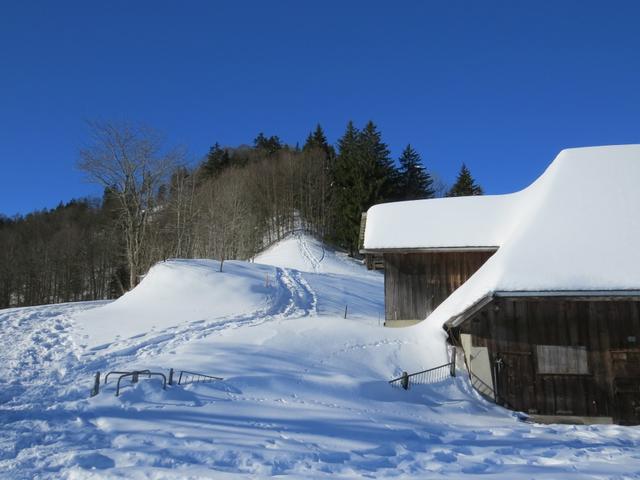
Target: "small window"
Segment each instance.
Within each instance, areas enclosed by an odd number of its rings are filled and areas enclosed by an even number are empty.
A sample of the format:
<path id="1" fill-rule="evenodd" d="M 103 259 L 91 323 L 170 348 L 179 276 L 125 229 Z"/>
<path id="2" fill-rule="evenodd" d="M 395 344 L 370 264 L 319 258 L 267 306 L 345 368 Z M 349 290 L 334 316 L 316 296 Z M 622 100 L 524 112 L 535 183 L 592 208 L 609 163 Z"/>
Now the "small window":
<path id="1" fill-rule="evenodd" d="M 589 372 L 586 347 L 582 346 L 537 345 L 537 369 L 539 374 L 570 374 L 587 375 L 591 372 Z"/>

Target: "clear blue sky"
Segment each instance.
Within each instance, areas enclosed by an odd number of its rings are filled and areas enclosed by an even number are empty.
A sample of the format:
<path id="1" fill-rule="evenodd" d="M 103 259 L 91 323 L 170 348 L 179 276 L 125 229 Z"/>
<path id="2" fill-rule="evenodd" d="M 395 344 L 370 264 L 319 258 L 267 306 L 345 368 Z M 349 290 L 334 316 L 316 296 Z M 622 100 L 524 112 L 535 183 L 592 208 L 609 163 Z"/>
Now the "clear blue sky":
<path id="1" fill-rule="evenodd" d="M 194 162 L 216 141 L 226 146 L 250 142 L 259 131 L 278 135 L 288 143 L 301 142 L 318 121 L 323 125 L 331 142 L 336 142 L 350 118 L 360 125 L 370 118 L 377 123 L 395 156 L 409 141 L 422 155 L 426 166 L 451 183 L 463 160 L 488 193 L 501 193 L 520 189 L 535 179 L 562 148 L 598 144 L 640 143 L 640 2 L 600 1 L 493 2 L 489 1 L 322 1 L 225 2 L 207 1 L 84 1 L 5 1 L 0 10 L 0 212 L 10 215 L 56 205 L 59 201 L 98 193 L 75 168 L 78 149 L 87 139 L 84 119 L 124 119 L 147 123 L 167 133 L 170 143 L 186 145 Z"/>

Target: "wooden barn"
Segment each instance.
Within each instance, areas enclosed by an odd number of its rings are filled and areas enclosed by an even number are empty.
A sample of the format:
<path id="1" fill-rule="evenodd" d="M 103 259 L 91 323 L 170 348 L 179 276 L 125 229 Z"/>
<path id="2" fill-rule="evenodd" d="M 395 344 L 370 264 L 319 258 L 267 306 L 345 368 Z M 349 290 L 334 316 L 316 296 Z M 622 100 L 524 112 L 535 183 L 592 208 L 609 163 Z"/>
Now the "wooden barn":
<path id="1" fill-rule="evenodd" d="M 384 269 L 385 293 L 385 325 L 391 327 L 403 327 L 421 322 L 482 266 L 498 250 L 499 205 L 506 206 L 505 202 L 486 201 L 488 197 L 466 198 L 439 199 L 383 204 L 374 206 L 364 215 L 361 224 L 361 252 L 365 257 L 368 268 Z M 455 222 L 456 227 L 445 232 L 439 222 L 445 220 Z M 420 223 L 420 217 L 433 219 L 425 223 Z M 367 223 L 367 215 L 374 220 Z M 385 231 L 380 231 L 384 225 Z"/>
<path id="2" fill-rule="evenodd" d="M 487 398 L 510 409 L 525 412 L 535 420 L 547 422 L 640 424 L 640 220 L 640 145 L 573 149 L 563 151 L 538 180 L 525 190 L 509 195 L 442 199 L 379 205 L 368 211 L 363 252 L 383 255 L 385 272 L 385 303 L 387 323 L 400 325 L 427 320 L 416 327 L 416 333 L 434 331 L 420 326 L 439 324 L 448 332 L 448 341 L 461 349 L 472 385 Z"/>

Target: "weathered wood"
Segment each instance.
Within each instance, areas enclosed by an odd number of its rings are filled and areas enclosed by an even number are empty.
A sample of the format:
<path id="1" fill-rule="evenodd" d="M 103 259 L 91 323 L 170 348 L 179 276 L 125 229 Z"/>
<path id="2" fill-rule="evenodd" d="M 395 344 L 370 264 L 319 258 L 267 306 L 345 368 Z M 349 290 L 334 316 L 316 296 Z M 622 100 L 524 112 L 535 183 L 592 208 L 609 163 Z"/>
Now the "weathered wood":
<path id="1" fill-rule="evenodd" d="M 456 289 L 480 268 L 493 253 L 493 251 L 451 251 L 445 252 L 412 253 L 408 254 L 392 253 L 384 253 L 385 269 L 385 317 L 386 321 L 407 320 L 419 321 L 424 319 Z"/>
<path id="2" fill-rule="evenodd" d="M 541 415 L 613 417 L 614 421 L 624 424 L 640 424 L 640 300 L 631 298 L 608 301 L 601 298 L 588 300 L 563 297 L 508 298 L 503 296 L 488 303 L 450 332 L 455 335 L 470 333 L 473 347 L 487 347 L 492 364 L 500 358 L 504 366 L 500 369 L 494 369 L 495 383 L 498 387 L 498 397 L 511 408 Z"/>

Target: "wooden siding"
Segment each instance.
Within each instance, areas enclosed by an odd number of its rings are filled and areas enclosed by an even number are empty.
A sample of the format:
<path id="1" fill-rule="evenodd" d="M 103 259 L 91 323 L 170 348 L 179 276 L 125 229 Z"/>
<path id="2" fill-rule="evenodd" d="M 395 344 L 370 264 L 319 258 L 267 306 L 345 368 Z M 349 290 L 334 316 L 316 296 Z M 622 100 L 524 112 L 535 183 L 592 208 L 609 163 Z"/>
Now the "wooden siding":
<path id="1" fill-rule="evenodd" d="M 390 321 L 417 321 L 425 319 L 432 311 L 484 264 L 495 251 L 451 251 L 445 252 L 398 253 L 384 253 L 385 285 L 385 320 Z"/>
<path id="2" fill-rule="evenodd" d="M 579 300 L 568 298 L 542 298 L 530 299 L 522 298 L 496 298 L 463 323 L 453 333 L 469 333 L 472 337 L 472 345 L 488 347 L 498 402 L 510 408 L 536 414 L 547 415 L 598 416 L 611 417 L 619 424 L 640 424 L 640 300 Z M 540 371 L 539 346 L 582 347 L 586 349 L 587 367 L 574 374 L 550 373 L 548 364 Z M 555 351 L 566 352 L 567 358 L 558 360 L 559 371 L 575 360 L 575 350 L 568 348 Z"/>

